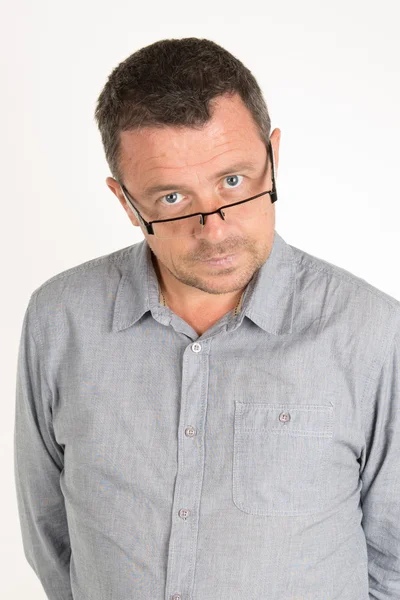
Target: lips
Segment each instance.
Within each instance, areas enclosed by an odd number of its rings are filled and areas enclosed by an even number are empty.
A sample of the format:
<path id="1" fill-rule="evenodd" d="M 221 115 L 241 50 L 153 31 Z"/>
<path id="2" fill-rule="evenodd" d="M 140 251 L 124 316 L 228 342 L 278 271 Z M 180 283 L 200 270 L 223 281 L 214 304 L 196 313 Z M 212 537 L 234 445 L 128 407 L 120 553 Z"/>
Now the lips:
<path id="1" fill-rule="evenodd" d="M 211 261 L 209 260 L 214 260 L 214 261 L 226 259 L 232 256 L 233 255 L 225 255 L 223 256 L 218 256 L 212 257 L 208 259 L 205 259 L 204 262 Z"/>

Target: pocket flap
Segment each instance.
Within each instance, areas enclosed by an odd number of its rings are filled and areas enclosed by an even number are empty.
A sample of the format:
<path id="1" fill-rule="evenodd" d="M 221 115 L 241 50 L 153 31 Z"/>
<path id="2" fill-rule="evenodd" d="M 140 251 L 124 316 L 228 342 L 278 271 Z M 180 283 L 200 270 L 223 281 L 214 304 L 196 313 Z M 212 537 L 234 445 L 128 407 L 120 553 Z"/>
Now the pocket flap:
<path id="1" fill-rule="evenodd" d="M 331 401 L 329 405 L 305 405 L 286 403 L 276 404 L 254 403 L 235 401 L 235 424 L 237 431 L 244 432 L 264 431 L 276 434 L 321 437 L 332 437 L 333 427 L 333 405 Z"/>

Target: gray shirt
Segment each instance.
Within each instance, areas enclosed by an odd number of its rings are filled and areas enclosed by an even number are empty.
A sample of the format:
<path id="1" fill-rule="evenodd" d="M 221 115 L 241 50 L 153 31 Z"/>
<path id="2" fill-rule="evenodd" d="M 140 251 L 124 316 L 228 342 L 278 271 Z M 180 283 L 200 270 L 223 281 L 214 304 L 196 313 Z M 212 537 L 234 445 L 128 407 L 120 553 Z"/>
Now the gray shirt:
<path id="1" fill-rule="evenodd" d="M 25 314 L 19 348 L 15 424 L 15 481 L 25 557 L 51 600 L 337 600 L 399 599 L 400 591 L 400 302 L 349 272 L 286 243 L 276 230 L 271 254 L 247 285 L 239 315 L 229 312 L 200 336 L 181 318 L 159 302 L 158 283 L 146 240 L 58 273 L 32 292 Z"/>

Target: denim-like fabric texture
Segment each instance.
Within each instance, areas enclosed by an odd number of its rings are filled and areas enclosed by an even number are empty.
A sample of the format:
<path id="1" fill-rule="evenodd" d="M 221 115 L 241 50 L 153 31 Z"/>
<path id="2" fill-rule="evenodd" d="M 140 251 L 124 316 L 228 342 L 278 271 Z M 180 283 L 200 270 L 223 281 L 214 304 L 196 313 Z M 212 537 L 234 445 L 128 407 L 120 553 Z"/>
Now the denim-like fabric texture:
<path id="1" fill-rule="evenodd" d="M 15 478 L 24 552 L 50 600 L 399 600 L 400 596 L 400 302 L 352 273 L 290 245 L 275 231 L 272 253 L 247 286 L 240 314 L 228 313 L 200 337 L 190 325 L 159 302 L 158 283 L 146 240 L 87 262 L 52 277 L 32 292 L 24 317 L 18 357 L 14 443 Z"/>

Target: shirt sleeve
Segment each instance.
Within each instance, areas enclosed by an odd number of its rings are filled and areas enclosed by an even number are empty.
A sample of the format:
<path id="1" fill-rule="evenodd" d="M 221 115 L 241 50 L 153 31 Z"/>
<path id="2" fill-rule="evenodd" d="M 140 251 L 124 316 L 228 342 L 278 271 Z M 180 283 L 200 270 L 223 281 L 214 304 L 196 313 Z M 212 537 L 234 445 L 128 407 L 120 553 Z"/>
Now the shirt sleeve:
<path id="1" fill-rule="evenodd" d="M 365 429 L 366 437 L 366 457 L 361 476 L 362 481 L 361 500 L 363 516 L 362 523 L 367 543 L 369 584 L 369 598 L 376 600 L 392 600 L 400 597 L 400 329 L 397 318 L 394 336 L 393 329 L 388 332 L 389 341 L 381 369 L 372 391 L 364 404 Z"/>
<path id="2" fill-rule="evenodd" d="M 60 488 L 60 475 L 63 469 L 63 448 L 56 443 L 52 426 L 51 395 L 46 380 L 34 316 L 34 300 L 32 295 L 24 316 L 18 352 L 14 436 L 14 469 L 18 509 L 25 557 L 41 582 L 49 600 L 73 600 L 69 575 L 71 549 L 63 494 Z"/>

